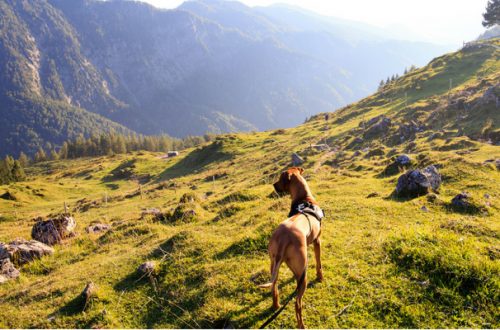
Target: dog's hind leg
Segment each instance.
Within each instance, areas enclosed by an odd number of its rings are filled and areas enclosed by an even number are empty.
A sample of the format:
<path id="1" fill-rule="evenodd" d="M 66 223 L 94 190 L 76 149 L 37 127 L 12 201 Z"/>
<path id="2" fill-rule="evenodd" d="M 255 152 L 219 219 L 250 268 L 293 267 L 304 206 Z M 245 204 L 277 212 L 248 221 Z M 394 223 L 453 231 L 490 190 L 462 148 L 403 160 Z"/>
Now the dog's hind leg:
<path id="1" fill-rule="evenodd" d="M 302 329 L 306 328 L 305 327 L 302 316 L 302 298 L 305 292 L 307 285 L 306 271 L 304 270 L 303 282 L 298 284 L 299 285 L 297 289 L 297 296 L 295 304 L 296 314 L 297 324 L 298 328 Z"/>
<path id="2" fill-rule="evenodd" d="M 297 324 L 297 328 L 305 328 L 302 316 L 302 298 L 305 292 L 307 285 L 307 277 L 306 273 L 307 265 L 307 249 L 306 242 L 297 246 L 293 246 L 293 251 L 287 255 L 292 255 L 293 257 L 287 260 L 287 264 L 292 271 L 297 282 L 297 295 L 295 305 Z"/>
<path id="3" fill-rule="evenodd" d="M 278 310 L 280 306 L 279 301 L 279 295 L 277 283 L 279 275 L 279 268 L 284 258 L 283 254 L 286 247 L 275 245 L 271 243 L 270 246 L 269 251 L 271 263 L 270 269 L 271 273 L 271 281 L 267 283 L 258 286 L 262 288 L 267 288 L 271 287 L 271 291 L 273 296 L 273 308 Z"/>
<path id="4" fill-rule="evenodd" d="M 279 259 L 275 259 L 271 264 L 271 274 L 273 274 L 272 283 L 273 308 L 274 309 L 276 310 L 280 308 L 279 298 L 279 294 L 277 282 L 279 275 L 279 268 L 281 264 L 281 260 Z M 279 258 L 280 256 L 276 257 Z"/>
<path id="5" fill-rule="evenodd" d="M 323 281 L 323 275 L 321 261 L 321 242 L 319 236 L 314 242 L 314 250 L 316 265 L 316 272 L 318 281 Z"/>

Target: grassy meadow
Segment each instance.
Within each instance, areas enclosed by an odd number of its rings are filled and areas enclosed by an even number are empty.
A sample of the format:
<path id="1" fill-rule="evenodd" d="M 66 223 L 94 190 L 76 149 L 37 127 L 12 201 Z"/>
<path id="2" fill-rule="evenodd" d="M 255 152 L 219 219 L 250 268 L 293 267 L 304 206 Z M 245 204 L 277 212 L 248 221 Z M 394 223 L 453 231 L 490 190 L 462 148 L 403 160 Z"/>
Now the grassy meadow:
<path id="1" fill-rule="evenodd" d="M 500 158 L 500 148 L 487 138 L 497 136 L 500 110 L 490 103 L 476 103 L 490 86 L 500 83 L 498 50 L 490 45 L 446 55 L 384 87 L 380 92 L 325 117 L 322 113 L 296 128 L 222 135 L 204 146 L 182 151 L 180 156 L 166 160 L 158 153 L 143 152 L 39 163 L 28 168 L 28 180 L 0 187 L 0 195 L 8 191 L 15 200 L 0 199 L 0 242 L 8 242 L 19 237 L 29 239 L 34 218 L 63 212 L 65 202 L 77 222 L 78 235 L 55 247 L 55 254 L 23 266 L 19 279 L 0 285 L 0 328 L 100 328 L 189 328 L 234 326 L 240 328 L 258 328 L 272 313 L 270 292 L 255 286 L 270 279 L 267 244 L 274 228 L 285 219 L 290 207 L 290 197 L 277 197 L 270 184 L 290 165 L 292 151 L 304 157 L 305 176 L 314 195 L 326 213 L 322 230 L 322 257 L 325 281 L 316 283 L 312 246 L 309 251 L 308 288 L 303 299 L 305 325 L 311 328 L 418 328 L 499 327 L 500 249 L 500 173 L 494 161 Z M 394 198 L 393 193 L 399 173 L 389 175 L 382 173 L 393 157 L 403 153 L 411 156 L 415 168 L 436 164 L 444 182 L 438 192 L 412 199 Z M 394 123 L 384 134 L 369 134 L 360 123 L 380 115 L 390 117 Z M 292 274 L 284 264 L 280 270 L 280 295 L 282 300 L 296 289 Z M 289 305 L 270 327 L 291 328 L 296 326 L 293 305 Z M 460 211 L 449 204 L 453 197 L 464 190 L 472 196 L 474 208 Z M 411 137 L 400 139 L 397 126 L 413 120 L 426 125 Z M 135 269 L 148 259 L 157 262 L 152 279 L 140 278 Z M 90 280 L 98 286 L 98 293 L 85 308 L 80 294 Z M 98 234 L 87 234 L 84 229 L 95 222 L 112 224 L 112 230 Z M 162 219 L 140 215 L 146 208 L 157 208 L 169 215 Z M 450 100 L 460 98 L 472 106 L 456 109 Z M 317 151 L 311 145 L 327 142 L 331 150 Z M 193 210 L 195 215 L 175 217 L 184 210 Z M 449 78 L 454 81 L 450 91 Z"/>

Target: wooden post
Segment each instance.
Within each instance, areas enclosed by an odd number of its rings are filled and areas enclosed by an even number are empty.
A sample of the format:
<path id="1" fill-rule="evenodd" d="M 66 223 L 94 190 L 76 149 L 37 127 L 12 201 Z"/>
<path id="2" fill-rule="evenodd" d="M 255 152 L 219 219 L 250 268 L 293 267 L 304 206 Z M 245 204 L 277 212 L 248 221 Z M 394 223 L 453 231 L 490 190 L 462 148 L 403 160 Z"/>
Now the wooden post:
<path id="1" fill-rule="evenodd" d="M 451 97 L 451 93 L 453 80 L 451 77 L 449 80 L 449 91 L 448 96 L 449 100 Z"/>
<path id="2" fill-rule="evenodd" d="M 105 204 L 106 212 L 106 216 L 105 218 L 107 222 L 109 218 L 108 198 L 108 193 L 106 190 L 105 195 Z"/>

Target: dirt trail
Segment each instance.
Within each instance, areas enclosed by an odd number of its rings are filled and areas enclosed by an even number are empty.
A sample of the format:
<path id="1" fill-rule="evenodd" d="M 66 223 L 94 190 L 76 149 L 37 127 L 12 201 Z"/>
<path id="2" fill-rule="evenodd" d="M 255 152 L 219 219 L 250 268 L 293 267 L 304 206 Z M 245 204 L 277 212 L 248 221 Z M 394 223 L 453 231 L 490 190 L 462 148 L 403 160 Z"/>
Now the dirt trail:
<path id="1" fill-rule="evenodd" d="M 326 160 L 337 152 L 337 150 L 332 150 L 322 155 L 315 164 L 313 168 L 313 173 L 315 173 L 317 172 L 324 162 Z"/>

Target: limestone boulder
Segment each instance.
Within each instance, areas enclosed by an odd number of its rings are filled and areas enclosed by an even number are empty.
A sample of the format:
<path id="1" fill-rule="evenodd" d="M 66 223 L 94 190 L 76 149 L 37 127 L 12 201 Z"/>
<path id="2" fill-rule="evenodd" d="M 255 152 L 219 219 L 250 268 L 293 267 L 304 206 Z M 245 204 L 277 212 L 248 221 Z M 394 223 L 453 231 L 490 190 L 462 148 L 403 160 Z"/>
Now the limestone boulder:
<path id="1" fill-rule="evenodd" d="M 298 153 L 293 153 L 292 156 L 292 162 L 293 166 L 299 166 L 303 164 L 304 163 L 304 159 L 297 154 Z"/>
<path id="2" fill-rule="evenodd" d="M 98 223 L 87 227 L 86 230 L 86 232 L 90 234 L 102 232 L 107 231 L 112 228 L 111 227 L 111 226 L 107 224 Z"/>
<path id="3" fill-rule="evenodd" d="M 14 265 L 9 258 L 2 258 L 4 259 L 0 259 L 0 284 L 4 283 L 12 279 L 18 278 L 20 274 L 19 272 L 14 266 Z"/>
<path id="4" fill-rule="evenodd" d="M 73 217 L 66 214 L 64 214 L 57 217 L 47 220 L 43 220 L 41 217 L 36 219 L 36 222 L 32 229 L 32 238 L 43 243 L 50 245 L 54 245 L 60 243 L 64 240 L 75 235 L 74 231 L 76 226 L 76 222 Z"/>
<path id="5" fill-rule="evenodd" d="M 15 265 L 22 265 L 31 261 L 35 259 L 38 259 L 46 255 L 51 255 L 55 252 L 53 248 L 45 244 L 38 241 L 34 240 L 17 239 L 7 244 L 0 243 L 0 259 L 4 259 L 8 258 Z"/>
<path id="6" fill-rule="evenodd" d="M 152 261 L 147 261 L 140 265 L 137 269 L 138 273 L 143 276 L 149 276 L 154 273 L 156 264 Z"/>
<path id="7" fill-rule="evenodd" d="M 432 190 L 435 191 L 440 187 L 442 181 L 441 176 L 438 172 L 435 166 L 431 165 L 422 170 L 417 169 L 408 171 L 404 174 L 399 177 L 395 191 L 397 196 L 402 197 L 414 197 L 426 194 Z"/>

